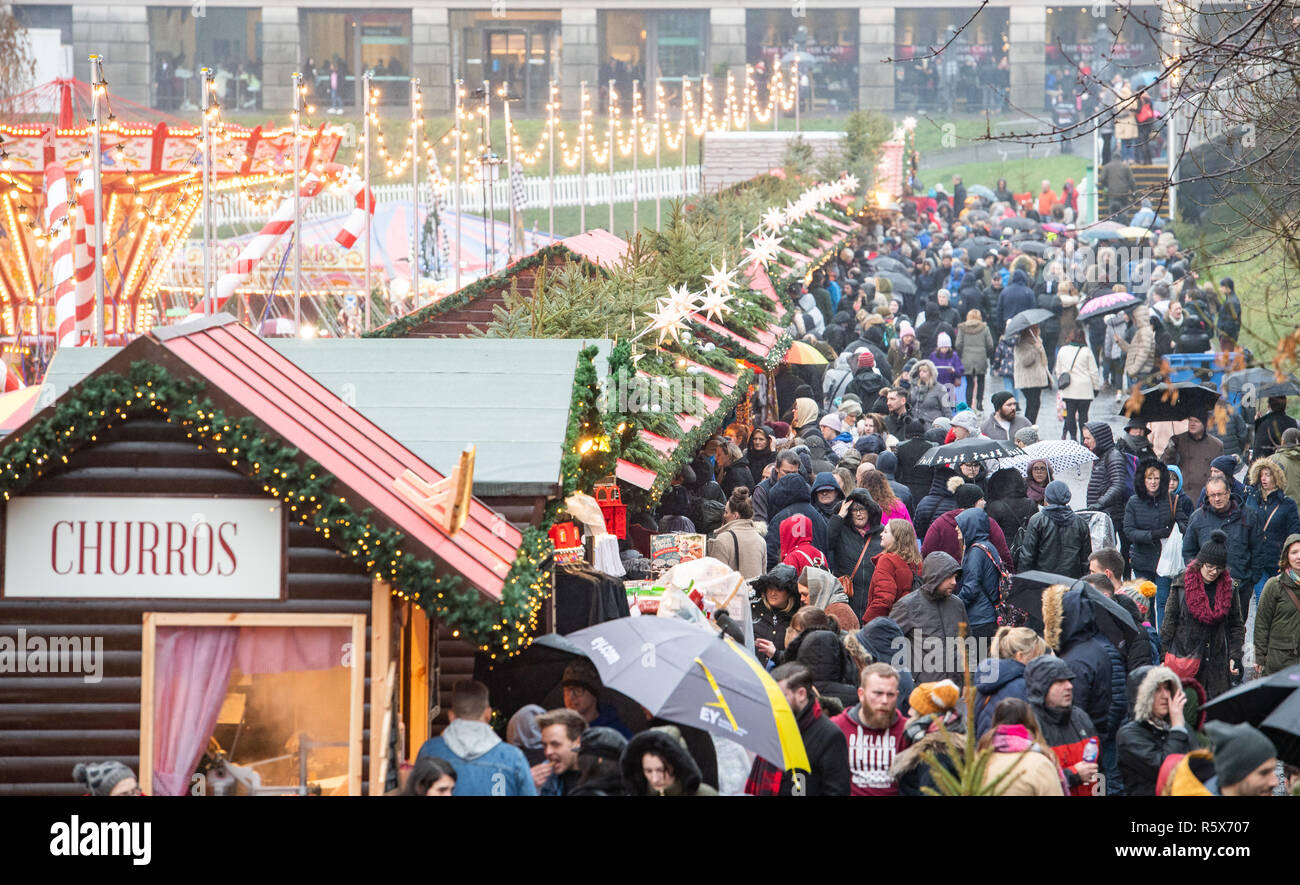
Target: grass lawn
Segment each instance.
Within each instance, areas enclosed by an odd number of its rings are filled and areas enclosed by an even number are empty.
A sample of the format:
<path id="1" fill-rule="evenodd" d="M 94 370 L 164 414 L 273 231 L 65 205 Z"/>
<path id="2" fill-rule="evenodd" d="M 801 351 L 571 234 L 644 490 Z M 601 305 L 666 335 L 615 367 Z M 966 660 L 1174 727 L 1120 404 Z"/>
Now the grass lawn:
<path id="1" fill-rule="evenodd" d="M 916 119 L 915 138 L 915 149 L 921 154 L 923 161 L 927 152 L 939 150 L 964 147 L 985 136 L 998 133 L 1000 118 L 979 116 L 913 115 Z M 902 117 L 896 111 L 894 117 L 901 121 Z"/>
<path id="2" fill-rule="evenodd" d="M 1057 191 L 1068 177 L 1079 183 L 1086 173 L 1090 158 L 1074 155 L 1060 155 L 1041 158 L 1008 159 L 1004 162 L 992 162 L 970 163 L 931 168 L 922 167 L 921 178 L 928 187 L 940 181 L 950 190 L 952 175 L 961 175 L 965 185 L 981 184 L 994 188 L 999 178 L 1005 177 L 1012 191 L 1018 193 L 1027 192 L 1038 193 L 1042 179 L 1048 179 Z"/>
<path id="3" fill-rule="evenodd" d="M 555 208 L 555 233 L 557 237 L 571 236 L 584 231 L 579 223 L 580 215 L 579 206 Z M 633 202 L 615 203 L 613 233 L 627 240 L 633 228 Z M 523 214 L 525 231 L 532 232 L 535 223 L 538 233 L 545 235 L 549 230 L 549 213 L 547 207 L 524 209 Z M 607 203 L 588 206 L 586 213 L 586 229 L 604 229 L 609 227 L 609 212 Z M 643 200 L 638 203 L 637 225 L 640 229 L 655 228 L 655 200 Z M 661 219 L 666 223 L 670 213 L 672 200 L 665 199 L 660 202 Z M 497 211 L 496 218 L 501 221 L 507 221 L 507 212 Z"/>

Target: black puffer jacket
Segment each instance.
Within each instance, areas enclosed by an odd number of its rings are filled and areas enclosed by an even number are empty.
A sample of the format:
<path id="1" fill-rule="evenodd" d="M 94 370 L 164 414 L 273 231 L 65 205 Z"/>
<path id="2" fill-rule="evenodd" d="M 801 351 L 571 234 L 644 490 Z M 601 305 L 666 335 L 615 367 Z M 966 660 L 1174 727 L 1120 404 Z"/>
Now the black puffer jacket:
<path id="1" fill-rule="evenodd" d="M 928 493 L 920 500 L 913 518 L 913 522 L 917 537 L 923 539 L 930 526 L 936 518 L 956 508 L 955 490 L 963 483 L 960 477 L 949 467 L 939 467 L 934 469 L 934 476 Z"/>
<path id="2" fill-rule="evenodd" d="M 861 402 L 864 412 L 876 411 L 880 403 L 880 390 L 888 384 L 883 376 L 872 368 L 863 368 L 856 370 L 846 392 L 857 395 Z"/>
<path id="3" fill-rule="evenodd" d="M 1196 747 L 1196 742 L 1188 726 L 1171 728 L 1168 719 L 1157 718 L 1153 712 L 1155 692 L 1161 684 L 1169 684 L 1173 693 L 1181 689 L 1181 681 L 1168 667 L 1149 667 L 1136 668 L 1129 676 L 1129 687 L 1133 710 L 1131 720 L 1120 727 L 1117 736 L 1118 762 L 1127 796 L 1154 796 L 1159 769 L 1169 754 L 1186 754 Z"/>
<path id="4" fill-rule="evenodd" d="M 834 629 L 820 629 L 799 636 L 799 645 L 796 661 L 808 667 L 812 674 L 814 685 L 820 695 L 837 698 L 846 708 L 858 703 L 857 689 L 858 675 L 857 668 Z"/>
<path id="5" fill-rule="evenodd" d="M 1117 727 L 1126 710 L 1125 673 L 1122 663 L 1115 664 L 1096 625 L 1092 602 L 1078 583 L 1078 588 L 1064 592 L 1050 588 L 1043 592 L 1044 640 L 1074 671 L 1074 705 L 1086 712 L 1100 735 L 1108 735 Z M 1118 698 L 1112 691 L 1118 683 Z M 1117 708 L 1115 716 L 1110 715 L 1113 707 Z"/>
<path id="6" fill-rule="evenodd" d="M 813 545 L 829 557 L 826 520 L 811 504 L 811 487 L 799 474 L 790 474 L 780 478 L 772 487 L 767 499 L 768 525 L 767 538 L 767 568 L 772 569 L 781 559 L 779 528 L 784 519 L 797 514 L 809 516 L 813 529 Z"/>
<path id="7" fill-rule="evenodd" d="M 924 558 L 921 589 L 907 594 L 895 604 L 890 616 L 902 632 L 906 642 L 906 660 L 915 664 L 928 665 L 932 660 L 944 667 L 944 657 L 925 653 L 937 640 L 942 648 L 944 642 L 958 637 L 959 625 L 967 622 L 966 606 L 956 595 L 939 595 L 938 588 L 948 577 L 956 575 L 959 584 L 961 579 L 961 565 L 946 552 L 933 552 Z M 952 661 L 954 669 L 933 671 L 919 667 L 913 671 L 917 683 L 951 679 L 960 686 L 965 676 L 955 669 L 956 663 Z"/>
<path id="8" fill-rule="evenodd" d="M 935 445 L 921 436 L 909 438 L 899 446 L 897 451 L 898 465 L 896 472 L 896 479 L 908 487 L 915 501 L 919 504 L 929 491 L 936 472 L 936 468 L 919 466 L 915 463 Z M 918 537 L 923 537 L 923 532 L 918 531 Z"/>
<path id="9" fill-rule="evenodd" d="M 993 473 L 988 482 L 988 501 L 986 509 L 990 518 L 997 522 L 1006 538 L 1013 540 L 1021 526 L 1025 525 L 1039 509 L 1037 503 L 1027 497 L 1027 486 L 1024 478 L 1016 468 L 1004 468 Z"/>
<path id="10" fill-rule="evenodd" d="M 624 789 L 629 796 L 660 795 L 649 787 L 643 772 L 642 757 L 647 753 L 651 753 L 663 759 L 675 774 L 675 783 L 665 795 L 716 795 L 716 791 L 704 783 L 698 766 L 679 739 L 667 730 L 651 729 L 634 736 L 629 742 L 621 759 Z"/>
<path id="11" fill-rule="evenodd" d="M 1157 458 L 1149 457 L 1140 462 L 1135 474 L 1134 495 L 1126 501 L 1122 530 L 1129 542 L 1130 563 L 1135 574 L 1150 577 L 1156 574 L 1163 540 L 1169 537 L 1175 524 L 1184 532 L 1191 514 L 1191 503 L 1185 496 L 1175 496 L 1170 493 L 1173 478 L 1166 465 Z M 1151 466 L 1161 470 L 1161 483 L 1155 496 L 1148 493 L 1144 477 Z"/>
<path id="12" fill-rule="evenodd" d="M 1047 505 L 1029 520 L 1019 558 L 1016 564 L 1018 571 L 1039 570 L 1079 579 L 1088 572 L 1087 564 L 1093 549 L 1088 522 L 1066 505 Z"/>
<path id="13" fill-rule="evenodd" d="M 822 434 L 820 424 L 814 423 L 795 430 L 803 444 L 807 446 L 814 464 L 814 472 L 820 472 L 824 469 L 833 469 L 830 467 L 822 468 L 817 462 L 822 462 L 832 465 L 838 461 L 838 457 L 832 451 Z"/>
<path id="14" fill-rule="evenodd" d="M 840 517 L 837 511 L 827 523 L 828 548 L 822 548 L 830 560 L 832 573 L 837 577 L 853 574 L 853 593 L 849 602 L 859 621 L 867 608 L 870 582 L 874 572 L 873 558 L 883 550 L 880 538 L 883 528 L 881 524 L 882 510 L 866 490 L 860 488 L 853 491 L 849 496 L 850 501 L 863 505 L 868 511 L 867 531 L 864 536 L 852 526 L 852 516 Z M 867 550 L 863 556 L 864 544 Z"/>
<path id="15" fill-rule="evenodd" d="M 1096 459 L 1092 465 L 1092 470 L 1087 490 L 1087 509 L 1107 512 L 1117 530 L 1123 523 L 1125 503 L 1134 490 L 1128 486 L 1126 455 L 1115 447 L 1110 425 L 1100 420 L 1086 423 L 1086 427 L 1097 443 L 1094 452 Z"/>

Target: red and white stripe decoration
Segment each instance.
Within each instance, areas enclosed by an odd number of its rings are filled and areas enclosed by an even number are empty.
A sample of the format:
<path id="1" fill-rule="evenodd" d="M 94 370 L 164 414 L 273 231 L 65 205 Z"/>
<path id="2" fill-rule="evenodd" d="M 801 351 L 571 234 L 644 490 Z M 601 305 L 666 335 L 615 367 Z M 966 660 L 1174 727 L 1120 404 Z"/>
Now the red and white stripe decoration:
<path id="1" fill-rule="evenodd" d="M 239 254 L 231 268 L 217 279 L 216 286 L 216 308 L 219 312 L 238 287 L 249 277 L 256 266 L 284 234 L 292 229 L 294 217 L 294 200 L 287 199 L 282 201 L 269 221 Z M 299 193 L 303 199 L 311 199 L 318 195 L 324 187 L 324 180 L 312 172 L 301 183 Z"/>
<path id="2" fill-rule="evenodd" d="M 59 346 L 69 346 L 77 344 L 76 315 L 76 298 L 71 230 L 68 220 L 68 188 L 65 168 L 60 163 L 50 162 L 44 169 L 45 210 L 44 214 L 45 230 L 50 232 L 49 246 L 56 317 L 56 341 Z"/>
<path id="3" fill-rule="evenodd" d="M 372 216 L 374 211 L 374 197 L 372 191 L 367 191 L 364 185 L 364 180 L 355 175 L 342 183 L 343 192 L 354 202 L 354 207 L 345 220 L 341 229 L 334 239 L 343 249 L 350 249 L 364 231 L 366 216 L 366 195 L 369 194 L 370 204 L 369 209 Z"/>
<path id="4" fill-rule="evenodd" d="M 74 215 L 73 246 L 72 254 L 75 268 L 75 314 L 76 334 L 83 341 L 93 333 L 93 317 L 95 306 L 94 273 L 95 248 L 93 171 L 88 162 L 76 180 L 76 207 Z M 62 344 L 62 321 L 60 320 L 60 344 Z"/>

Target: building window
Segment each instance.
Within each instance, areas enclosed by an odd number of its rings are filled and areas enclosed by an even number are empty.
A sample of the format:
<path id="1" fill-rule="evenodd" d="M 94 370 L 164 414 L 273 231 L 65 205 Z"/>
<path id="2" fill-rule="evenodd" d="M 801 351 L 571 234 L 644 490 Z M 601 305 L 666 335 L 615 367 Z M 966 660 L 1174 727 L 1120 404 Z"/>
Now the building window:
<path id="1" fill-rule="evenodd" d="M 494 16 L 491 12 L 455 10 L 450 13 L 451 32 L 460 44 L 453 47 L 455 77 L 465 80 L 467 91 L 472 93 L 486 79 L 496 85 L 505 84 L 511 95 L 519 98 L 523 111 L 542 112 L 549 97 L 549 80 L 558 77 L 560 41 L 560 14 L 558 10 L 508 12 L 502 16 Z"/>
<path id="2" fill-rule="evenodd" d="M 154 47 L 153 102 L 160 110 L 197 110 L 200 102 L 199 71 L 204 67 L 212 67 L 217 97 L 225 107 L 247 109 L 260 108 L 261 88 L 261 9 L 221 8 L 207 5 L 203 16 L 195 16 L 191 7 L 149 7 L 148 14 L 150 45 Z"/>
<path id="3" fill-rule="evenodd" d="M 1006 107 L 1006 93 L 1010 83 L 1007 9 L 986 7 L 972 20 L 971 8 L 899 9 L 896 14 L 895 81 L 895 105 L 899 110 L 980 111 L 987 109 L 998 111 Z M 935 58 L 931 55 L 946 44 L 947 48 Z"/>
<path id="4" fill-rule="evenodd" d="M 769 72 L 779 57 L 784 70 L 789 71 L 797 53 L 799 61 L 801 87 L 800 102 L 804 110 L 851 110 L 857 108 L 859 24 L 857 9 L 837 10 L 813 10 L 798 19 L 786 10 L 750 10 L 746 17 L 747 61 L 752 65 L 762 64 Z"/>
<path id="5" fill-rule="evenodd" d="M 301 14 L 303 69 L 304 81 L 317 105 L 326 110 L 340 112 L 347 106 L 360 108 L 361 93 L 357 86 L 358 72 L 371 71 L 382 103 L 404 103 L 409 101 L 412 23 L 410 10 L 375 10 L 353 13 L 304 10 Z"/>

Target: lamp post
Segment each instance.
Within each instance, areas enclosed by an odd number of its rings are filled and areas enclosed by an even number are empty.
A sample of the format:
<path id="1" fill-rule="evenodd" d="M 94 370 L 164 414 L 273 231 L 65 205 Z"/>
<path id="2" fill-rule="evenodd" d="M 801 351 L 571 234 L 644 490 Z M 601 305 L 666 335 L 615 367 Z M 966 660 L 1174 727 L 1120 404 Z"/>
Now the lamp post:
<path id="1" fill-rule="evenodd" d="M 212 84 L 213 74 L 211 68 L 205 67 L 200 71 L 201 93 L 201 109 L 202 177 L 201 198 L 203 207 L 202 298 L 204 315 L 215 314 L 215 305 L 211 288 L 213 235 L 212 210 L 212 150 L 210 120 L 210 112 L 212 105 Z"/>
<path id="2" fill-rule="evenodd" d="M 373 211 L 371 184 L 371 146 L 372 84 L 372 70 L 367 70 L 363 76 L 363 190 L 365 205 L 364 230 L 364 301 L 365 307 L 364 318 L 365 328 L 368 332 L 371 328 L 372 275 L 371 260 L 372 215 Z"/>
<path id="3" fill-rule="evenodd" d="M 293 260 L 294 334 L 301 334 L 301 282 L 302 232 L 300 125 L 303 91 L 302 80 L 303 76 L 299 71 L 292 74 L 293 86 L 293 107 L 292 116 L 293 132 L 293 171 L 294 209 Z"/>
<path id="4" fill-rule="evenodd" d="M 105 342 L 105 317 L 104 240 L 102 198 L 102 122 L 100 112 L 100 96 L 108 94 L 102 71 L 102 56 L 92 54 L 89 58 L 92 70 L 92 165 L 94 210 L 93 214 L 94 240 L 94 273 L 96 306 L 94 326 L 96 345 L 103 348 Z"/>
<path id="5" fill-rule="evenodd" d="M 420 240 L 419 207 L 419 154 L 420 140 L 423 134 L 423 123 L 421 115 L 420 79 L 412 77 L 410 81 L 412 196 L 411 285 L 414 302 L 419 305 L 419 244 Z"/>

